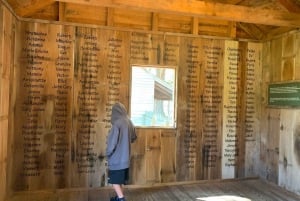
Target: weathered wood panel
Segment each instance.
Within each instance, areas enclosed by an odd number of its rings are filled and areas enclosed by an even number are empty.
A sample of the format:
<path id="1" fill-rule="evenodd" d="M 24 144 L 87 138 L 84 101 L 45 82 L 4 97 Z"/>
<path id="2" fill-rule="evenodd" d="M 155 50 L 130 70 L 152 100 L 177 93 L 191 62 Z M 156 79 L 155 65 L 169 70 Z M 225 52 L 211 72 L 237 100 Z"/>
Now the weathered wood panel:
<path id="1" fill-rule="evenodd" d="M 12 150 L 13 154 L 11 167 L 12 171 L 11 185 L 14 190 L 32 190 L 50 188 L 64 188 L 68 186 L 70 179 L 68 170 L 69 166 L 70 146 L 69 139 L 71 136 L 71 120 L 72 118 L 71 111 L 73 91 L 73 57 L 74 27 L 65 26 L 31 23 L 22 23 L 17 28 L 16 56 L 15 61 L 15 99 L 10 103 L 15 105 L 14 118 L 14 131 L 12 139 L 14 146 Z"/>
<path id="2" fill-rule="evenodd" d="M 110 126 L 111 107 L 115 101 L 122 101 L 129 110 L 130 98 L 131 65 L 152 66 L 170 66 L 176 68 L 177 75 L 176 104 L 177 119 L 175 128 L 137 128 L 138 139 L 132 147 L 130 184 L 150 184 L 174 181 L 185 181 L 203 179 L 219 179 L 223 177 L 222 171 L 230 174 L 229 178 L 242 177 L 246 174 L 254 177 L 257 173 L 254 165 L 259 153 L 249 151 L 257 148 L 258 123 L 260 92 L 258 80 L 253 80 L 255 76 L 260 77 L 259 66 L 261 46 L 254 43 L 192 37 L 112 30 L 87 26 L 83 27 L 30 22 L 23 22 L 17 28 L 16 58 L 14 82 L 16 86 L 12 103 L 16 105 L 14 113 L 13 151 L 11 169 L 13 191 L 52 189 L 66 189 L 74 187 L 93 188 L 107 185 L 107 170 L 105 157 L 106 139 Z M 225 151 L 228 147 L 239 150 L 230 157 L 232 166 L 229 172 L 222 163 L 231 151 Z M 242 95 L 236 95 L 244 90 Z"/>
<path id="3" fill-rule="evenodd" d="M 263 72 L 262 76 L 264 83 L 262 93 L 263 98 L 262 101 L 263 105 L 261 119 L 261 145 L 260 150 L 261 168 L 260 173 L 261 177 L 265 178 L 272 182 L 277 183 L 281 186 L 294 192 L 299 192 L 298 188 L 299 184 L 297 180 L 299 169 L 298 156 L 299 148 L 297 143 L 299 114 L 299 110 L 296 108 L 267 108 L 267 93 L 268 85 L 273 82 L 288 82 L 300 79 L 299 78 L 298 66 L 299 62 L 299 33 L 290 33 L 276 39 L 264 43 L 263 50 L 263 56 L 262 60 L 263 66 Z"/>
<path id="4" fill-rule="evenodd" d="M 222 178 L 235 178 L 235 171 L 238 164 L 236 160 L 240 153 L 239 152 L 238 147 L 239 143 L 243 143 L 239 138 L 239 133 L 238 131 L 241 125 L 239 120 L 240 108 L 238 104 L 239 98 L 240 85 L 241 80 L 239 75 L 240 71 L 239 70 L 241 66 L 240 60 L 241 56 L 241 51 L 239 48 L 239 43 L 235 41 L 225 41 L 224 65 L 228 67 L 224 69 L 224 90 L 223 103 L 224 107 L 223 114 L 223 131 L 222 154 Z"/>
<path id="5" fill-rule="evenodd" d="M 114 8 L 113 13 L 113 23 L 115 26 L 127 28 L 145 30 L 151 30 L 152 14 L 149 12 L 142 11 L 138 10 L 135 10 L 130 12 L 129 13 L 127 9 L 122 9 Z"/>
<path id="6" fill-rule="evenodd" d="M 212 179 L 221 178 L 221 171 L 222 139 L 222 131 L 221 127 L 222 123 L 222 116 L 223 82 L 224 48 L 225 42 L 221 40 L 206 39 L 202 41 L 199 57 L 201 60 L 201 71 L 199 79 L 200 85 L 200 102 L 201 108 L 199 108 L 200 117 L 199 122 L 201 122 L 200 126 L 196 129 L 202 130 L 201 142 L 200 140 L 197 146 L 201 148 L 199 154 L 201 154 L 201 161 L 197 161 L 197 164 L 201 164 L 198 169 L 198 173 L 197 179 Z"/>
<path id="7" fill-rule="evenodd" d="M 89 24 L 106 25 L 106 23 L 107 9 L 103 7 L 99 7 L 91 6 L 84 7 L 80 5 L 71 3 L 69 4 L 65 4 L 64 12 L 63 10 L 65 20 L 72 22 L 82 23 Z"/>
<path id="8" fill-rule="evenodd" d="M 146 136 L 144 132 L 144 129 L 140 128 L 137 128 L 136 131 L 138 137 L 135 143 L 132 144 L 132 150 L 131 159 L 130 178 L 130 184 L 145 184 L 146 182 L 146 176 L 145 178 L 146 172 L 146 160 L 145 156 L 146 152 Z"/>
<path id="9" fill-rule="evenodd" d="M 272 50 L 271 55 L 271 60 L 270 75 L 270 82 L 276 82 L 281 81 L 281 72 L 282 54 L 282 41 L 281 39 L 277 39 L 272 41 L 270 49 Z"/>
<path id="10" fill-rule="evenodd" d="M 12 87 L 12 83 L 11 83 L 13 72 L 13 67 L 14 49 L 15 29 L 16 19 L 6 7 L 0 1 L 0 176 L 2 181 L 0 185 L 0 200 L 4 201 L 7 195 L 10 190 L 8 182 L 10 173 L 8 166 L 11 157 L 10 152 L 10 146 L 9 144 L 10 134 L 9 124 L 11 116 L 11 111 L 10 98 Z"/>
<path id="11" fill-rule="evenodd" d="M 300 44 L 300 34 L 299 32 L 294 35 L 296 35 L 295 38 L 295 49 L 296 47 L 295 52 L 295 71 L 294 71 L 295 73 L 294 78 L 295 76 L 295 80 L 300 80 L 300 48 L 299 50 Z"/>
<path id="12" fill-rule="evenodd" d="M 280 124 L 281 126 L 279 142 L 279 167 L 278 184 L 291 191 L 299 193 L 300 191 L 300 187 L 299 189 L 300 183 L 299 179 L 300 174 L 299 170 L 300 166 L 300 151 L 299 147 L 300 141 L 300 110 L 281 110 L 281 117 Z"/>
<path id="13" fill-rule="evenodd" d="M 147 184 L 160 183 L 161 179 L 160 174 L 161 160 L 161 136 L 159 130 L 152 129 L 148 129 L 145 133 L 146 137 L 146 145 L 145 149 L 146 149 L 145 155 L 146 169 L 146 182 Z"/>
<path id="14" fill-rule="evenodd" d="M 166 131 L 162 130 L 160 140 L 161 138 L 161 146 L 160 144 L 161 150 L 161 162 L 160 173 L 161 181 L 159 181 L 163 183 L 170 182 L 175 182 L 176 180 L 176 129 L 168 131 L 167 129 Z"/>
<path id="15" fill-rule="evenodd" d="M 245 150 L 244 163 L 245 165 L 243 169 L 245 178 L 246 177 L 256 176 L 260 169 L 256 162 L 259 161 L 260 148 L 260 135 L 262 108 L 262 64 L 261 60 L 262 56 L 262 45 L 259 43 L 247 43 L 245 65 L 246 68 L 243 72 L 245 73 L 245 77 L 244 90 L 245 95 L 243 99 L 244 103 L 244 116 L 245 126 L 241 133 L 245 135 Z"/>
<path id="16" fill-rule="evenodd" d="M 129 43 L 129 39 L 130 33 L 87 28 L 76 28 L 76 59 L 74 75 L 74 92 L 73 125 L 72 150 L 72 157 L 72 164 L 73 177 L 72 186 L 87 186 L 94 187 L 106 184 L 106 162 L 104 158 L 106 146 L 106 139 L 110 126 L 110 122 L 111 108 L 114 103 L 120 101 L 128 108 L 128 102 L 129 92 L 128 88 L 129 78 L 129 65 L 128 61 Z"/>

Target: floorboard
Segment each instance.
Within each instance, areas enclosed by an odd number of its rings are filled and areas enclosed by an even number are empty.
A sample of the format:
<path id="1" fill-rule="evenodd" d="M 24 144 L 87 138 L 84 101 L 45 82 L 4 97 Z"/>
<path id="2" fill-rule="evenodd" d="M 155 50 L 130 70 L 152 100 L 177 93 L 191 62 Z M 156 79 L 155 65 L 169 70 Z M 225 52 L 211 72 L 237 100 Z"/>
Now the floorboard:
<path id="1" fill-rule="evenodd" d="M 215 181 L 206 181 L 208 182 L 200 181 L 199 183 L 187 184 L 175 184 L 163 186 L 156 187 L 134 188 L 126 187 L 125 192 L 128 201 L 198 201 L 300 201 L 300 196 L 293 193 L 287 191 L 277 186 L 259 179 L 245 179 L 241 180 L 233 180 L 225 181 L 227 180 Z M 109 197 L 103 197 L 100 201 L 109 201 Z"/>

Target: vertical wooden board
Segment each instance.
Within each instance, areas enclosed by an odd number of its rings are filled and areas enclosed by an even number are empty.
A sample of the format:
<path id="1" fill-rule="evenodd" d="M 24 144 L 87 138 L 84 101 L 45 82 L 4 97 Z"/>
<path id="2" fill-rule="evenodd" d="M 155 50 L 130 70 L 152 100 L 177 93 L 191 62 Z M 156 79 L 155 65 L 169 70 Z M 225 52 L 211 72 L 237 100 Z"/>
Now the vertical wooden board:
<path id="1" fill-rule="evenodd" d="M 202 164 L 202 179 L 217 179 L 221 178 L 221 160 L 222 138 L 222 109 L 223 79 L 224 41 L 222 40 L 207 39 L 203 41 L 200 53 L 200 58 L 203 60 L 201 68 L 200 89 L 201 104 L 200 113 L 201 116 L 199 120 L 201 123 L 199 128 L 202 132 L 202 138 L 198 147 L 200 147 L 200 152 L 202 160 L 198 162 Z"/>
<path id="2" fill-rule="evenodd" d="M 195 180 L 195 173 L 197 166 L 196 166 L 197 150 L 198 149 L 197 144 L 199 139 L 201 135 L 201 131 L 197 129 L 199 117 L 199 103 L 198 105 L 199 97 L 199 82 L 200 74 L 201 62 L 198 57 L 200 46 L 201 40 L 193 38 L 181 38 L 180 47 L 180 53 L 178 73 L 178 81 L 177 88 L 178 92 L 177 99 L 177 126 L 178 130 L 177 147 L 177 165 L 177 180 Z"/>
<path id="3" fill-rule="evenodd" d="M 8 189 L 7 181 L 8 173 L 9 171 L 7 170 L 8 160 L 8 151 L 7 153 L 8 147 L 7 148 L 8 142 L 8 121 L 7 119 L 3 119 L 1 113 L 0 116 L 0 134 L 1 132 L 0 139 L 0 176 L 2 181 L 0 185 L 0 200 L 4 200 L 5 197 L 7 193 L 7 187 Z M 1 88 L 1 84 L 0 86 Z"/>
<path id="4" fill-rule="evenodd" d="M 103 128 L 100 119 L 104 118 L 99 110 L 104 108 L 98 106 L 106 103 L 102 99 L 105 91 L 100 87 L 104 85 L 101 82 L 103 78 L 106 82 L 106 76 L 103 76 L 104 69 L 102 61 L 103 57 L 101 46 L 102 43 L 105 44 L 99 30 L 92 28 L 86 28 L 76 27 L 76 40 L 74 72 L 74 94 L 73 99 L 74 103 L 73 108 L 73 130 L 71 142 L 71 148 L 72 152 L 71 161 L 71 183 L 72 187 L 91 187 L 98 186 L 106 182 L 103 181 L 105 173 L 100 170 L 105 169 L 105 162 L 104 158 L 105 148 L 104 150 L 106 139 L 100 135 L 105 136 L 108 131 Z M 110 120 L 108 118 L 107 123 L 109 124 Z"/>
<path id="5" fill-rule="evenodd" d="M 224 66 L 226 66 L 224 69 L 224 80 L 223 103 L 223 133 L 222 164 L 222 178 L 235 178 L 236 162 L 236 156 L 238 156 L 238 152 L 237 148 L 238 142 L 237 130 L 239 125 L 238 118 L 237 96 L 238 92 L 238 75 L 240 54 L 240 50 L 238 46 L 238 42 L 234 41 L 225 41 Z"/>
<path id="6" fill-rule="evenodd" d="M 162 130 L 161 135 L 161 168 L 160 172 L 161 180 L 162 183 L 167 182 L 175 182 L 176 180 L 176 130 Z"/>
<path id="7" fill-rule="evenodd" d="M 16 90 L 15 94 L 19 96 L 15 101 L 16 108 L 14 112 L 14 122 L 18 122 L 14 127 L 15 131 L 13 135 L 12 140 L 15 145 L 13 152 L 12 173 L 12 185 L 14 190 L 32 190 L 48 188 L 61 188 L 69 186 L 69 160 L 70 148 L 69 140 L 71 132 L 71 106 L 73 70 L 71 67 L 73 66 L 73 42 L 74 32 L 72 27 L 55 25 L 32 23 L 22 23 L 18 29 L 19 39 L 16 52 L 15 76 Z"/>
<path id="8" fill-rule="evenodd" d="M 13 66 L 14 49 L 15 29 L 15 20 L 12 14 L 7 9 L 1 8 L 0 12 L 0 16 L 2 16 L 2 22 L 0 22 L 0 32 L 1 32 L 0 36 L 1 40 L 0 45 L 1 50 L 0 57 L 0 73 L 1 77 L 0 86 L 0 115 L 5 115 L 7 116 L 9 112 L 9 99 L 10 81 L 10 77 Z"/>
<path id="9" fill-rule="evenodd" d="M 0 74 L 1 76 L 3 71 L 4 73 L 3 60 L 3 55 L 2 57 L 4 50 L 3 44 L 4 40 L 4 34 L 5 36 L 4 29 L 4 24 L 5 20 L 4 15 L 4 10 L 5 10 L 3 6 L 2 5 L 2 1 L 0 4 L 0 40 L 1 38 L 0 43 L 0 65 L 1 63 L 0 68 Z M 0 84 L 0 91 L 1 89 L 1 82 Z"/>
<path id="10" fill-rule="evenodd" d="M 145 149 L 146 149 L 145 155 L 146 163 L 146 182 L 147 184 L 160 183 L 161 181 L 160 173 L 161 165 L 160 161 L 161 157 L 161 130 L 159 129 L 148 129 L 150 130 L 145 130 L 146 140 L 146 145 Z"/>
<path id="11" fill-rule="evenodd" d="M 274 39 L 271 43 L 271 64 L 272 68 L 270 70 L 270 76 L 271 82 L 276 82 L 281 81 L 281 70 L 282 52 L 282 39 Z"/>
<path id="12" fill-rule="evenodd" d="M 3 8 L 3 33 L 2 32 L 3 40 L 1 43 L 3 50 L 1 53 L 2 57 L 2 61 L 4 65 L 2 67 L 2 76 L 8 79 L 10 74 L 14 53 L 13 55 L 14 49 L 13 47 L 14 43 L 14 35 L 15 23 L 13 15 L 11 14 L 9 10 L 5 8 L 6 9 Z"/>
<path id="13" fill-rule="evenodd" d="M 178 74 L 177 81 L 177 131 L 178 133 L 177 137 L 177 141 L 176 148 L 177 146 L 176 155 L 176 165 L 177 169 L 176 174 L 176 179 L 177 181 L 181 181 L 188 180 L 190 174 L 188 170 L 185 157 L 185 153 L 184 151 L 186 146 L 184 141 L 185 137 L 185 121 L 187 113 L 187 107 L 186 102 L 188 98 L 187 90 L 185 90 L 187 87 L 187 82 L 186 84 L 188 70 L 187 69 L 185 60 L 187 56 L 187 51 L 184 51 L 184 49 L 191 40 L 192 39 L 180 37 L 180 44 L 179 51 L 180 49 L 179 58 Z"/>
<path id="14" fill-rule="evenodd" d="M 283 81 L 290 80 L 294 80 L 295 74 L 295 58 L 293 57 L 289 57 L 287 58 L 283 58 L 282 63 L 282 67 L 281 65 L 282 70 L 281 75 L 281 80 Z"/>
<path id="15" fill-rule="evenodd" d="M 295 47 L 296 41 L 295 38 L 296 36 L 293 32 L 292 34 L 288 34 L 282 37 L 282 55 L 284 58 L 289 57 L 293 57 L 295 56 L 295 52 L 296 46 Z"/>
<path id="16" fill-rule="evenodd" d="M 295 80 L 300 80 L 300 32 L 299 32 L 294 35 L 296 35 L 295 38 Z"/>
<path id="17" fill-rule="evenodd" d="M 130 45 L 130 63 L 132 64 L 145 65 L 163 65 L 164 59 L 163 55 L 164 45 L 164 40 L 163 35 L 150 34 L 144 33 L 132 32 L 131 36 Z"/>
<path id="18" fill-rule="evenodd" d="M 295 34 L 288 34 L 282 38 L 282 56 L 281 76 L 281 80 L 285 81 L 286 80 L 293 80 L 295 76 L 295 58 L 296 50 L 295 52 L 296 46 L 295 48 L 296 39 Z"/>
<path id="19" fill-rule="evenodd" d="M 252 103 L 254 99 L 253 97 L 250 97 L 250 92 L 246 90 L 246 86 L 250 83 L 251 75 L 253 80 L 254 75 L 248 70 L 251 70 L 248 65 L 248 43 L 246 42 L 239 42 L 239 49 L 240 54 L 238 60 L 237 59 L 238 65 L 238 71 L 237 75 L 239 78 L 237 85 L 238 90 L 237 97 L 237 105 L 236 109 L 237 121 L 238 125 L 236 128 L 236 132 L 237 140 L 235 145 L 237 150 L 236 153 L 236 159 L 235 157 L 236 164 L 235 177 L 239 178 L 243 178 L 245 174 L 245 163 L 246 131 L 247 127 L 246 120 L 246 116 L 250 116 L 247 109 L 247 103 L 251 102 Z"/>
<path id="20" fill-rule="evenodd" d="M 13 151 L 14 150 L 15 142 L 15 137 L 14 137 L 16 130 L 16 126 L 17 122 L 15 122 L 15 114 L 14 110 L 12 106 L 15 106 L 17 97 L 22 94 L 17 94 L 19 82 L 20 72 L 20 68 L 15 68 L 15 67 L 18 63 L 18 59 L 16 59 L 20 57 L 20 51 L 19 51 L 22 45 L 21 44 L 19 39 L 20 37 L 20 31 L 21 29 L 20 22 L 16 22 L 15 30 L 15 34 L 14 59 L 13 63 L 14 61 L 13 73 L 10 78 L 10 82 L 11 86 L 15 86 L 10 89 L 10 114 L 9 119 L 10 125 L 8 141 L 8 155 L 10 159 L 7 166 L 8 168 L 7 175 L 9 175 L 7 180 L 8 186 L 10 186 L 11 187 L 7 189 L 10 194 L 13 190 L 13 182 L 15 178 L 14 174 L 16 174 L 15 170 L 13 166 L 15 159 L 14 160 L 15 155 Z"/>
<path id="21" fill-rule="evenodd" d="M 171 66 L 178 66 L 179 64 L 179 51 L 180 41 L 180 37 L 176 36 L 170 36 L 166 35 L 164 41 L 163 57 L 163 61 L 164 65 Z"/>
<path id="22" fill-rule="evenodd" d="M 130 177 L 130 183 L 133 184 L 146 184 L 146 159 L 145 155 L 146 149 L 146 141 L 147 131 L 145 134 L 145 129 L 140 128 L 136 128 L 137 138 L 136 143 L 135 141 L 132 145 L 131 158 Z"/>
<path id="23" fill-rule="evenodd" d="M 298 179 L 300 175 L 299 171 L 300 163 L 299 159 L 300 153 L 299 145 L 300 133 L 300 114 L 299 110 L 281 110 L 281 129 L 279 143 L 279 165 L 278 184 L 282 187 L 294 192 L 299 192 L 299 185 L 300 183 Z"/>
<path id="24" fill-rule="evenodd" d="M 269 41 L 262 44 L 262 55 L 261 59 L 262 65 L 262 76 L 261 78 L 264 83 L 265 84 L 269 82 L 270 81 L 270 77 L 271 59 L 271 42 Z M 267 95 L 267 87 L 262 87 L 262 94 L 263 96 Z M 263 97 L 262 101 L 263 101 L 264 104 L 262 105 L 266 105 L 267 101 L 267 97 Z M 265 86 L 264 84 L 263 86 Z"/>
<path id="25" fill-rule="evenodd" d="M 245 176 L 249 177 L 258 175 L 259 169 L 257 162 L 259 160 L 260 148 L 260 141 L 262 106 L 262 78 L 262 65 L 261 61 L 262 53 L 262 44 L 258 43 L 252 43 L 248 42 L 247 50 L 246 67 L 247 65 L 246 74 L 245 92 L 246 90 L 245 105 L 246 108 L 245 113 L 245 172 Z"/>
<path id="26" fill-rule="evenodd" d="M 269 41 L 262 44 L 262 59 L 261 57 L 262 65 L 262 74 L 261 78 L 262 80 L 261 91 L 261 95 L 262 99 L 260 105 L 261 103 L 261 114 L 260 119 L 261 117 L 260 130 L 260 134 L 259 138 L 260 142 L 260 146 L 259 150 L 260 152 L 259 159 L 260 163 L 257 166 L 259 169 L 258 175 L 263 178 L 266 178 L 267 174 L 267 139 L 266 141 L 268 134 L 269 126 L 269 114 L 270 110 L 267 108 L 268 100 L 268 85 L 270 81 L 270 77 L 271 65 L 271 41 Z"/>
<path id="27" fill-rule="evenodd" d="M 279 153 L 280 131 L 282 128 L 280 124 L 281 118 L 281 110 L 279 109 L 269 109 L 268 112 L 268 120 L 267 124 L 268 128 L 267 135 L 265 138 L 261 138 L 261 154 L 265 155 L 265 162 L 266 166 L 264 177 L 265 178 L 272 182 L 277 183 L 278 183 L 278 175 Z"/>
<path id="28" fill-rule="evenodd" d="M 293 163 L 292 170 L 292 179 L 291 177 L 292 183 L 292 192 L 296 192 L 298 195 L 300 191 L 300 182 L 298 178 L 300 178 L 300 170 L 299 172 L 300 166 L 300 111 L 298 110 L 295 111 L 295 122 L 293 128 L 292 145 L 291 143 L 292 155 L 292 159 Z"/>

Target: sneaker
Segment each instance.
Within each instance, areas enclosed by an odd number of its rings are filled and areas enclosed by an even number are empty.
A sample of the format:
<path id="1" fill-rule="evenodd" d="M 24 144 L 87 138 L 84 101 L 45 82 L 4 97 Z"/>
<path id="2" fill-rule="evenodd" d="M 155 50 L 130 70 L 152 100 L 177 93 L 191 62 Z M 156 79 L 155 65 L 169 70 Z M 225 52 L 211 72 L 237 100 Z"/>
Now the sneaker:
<path id="1" fill-rule="evenodd" d="M 118 200 L 119 201 L 126 201 L 125 197 L 121 198 L 117 198 Z"/>
<path id="2" fill-rule="evenodd" d="M 116 195 L 115 197 L 111 197 L 110 200 L 111 201 L 118 201 L 118 197 Z"/>

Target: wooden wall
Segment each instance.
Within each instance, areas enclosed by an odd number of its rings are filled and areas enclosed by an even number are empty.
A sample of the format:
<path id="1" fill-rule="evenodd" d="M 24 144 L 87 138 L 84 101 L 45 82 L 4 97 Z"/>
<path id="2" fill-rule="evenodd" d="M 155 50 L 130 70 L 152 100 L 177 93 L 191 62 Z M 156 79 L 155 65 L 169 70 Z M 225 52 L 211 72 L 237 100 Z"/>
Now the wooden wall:
<path id="1" fill-rule="evenodd" d="M 7 184 L 8 172 L 7 166 L 9 161 L 8 152 L 8 147 L 9 131 L 10 107 L 9 102 L 10 92 L 12 89 L 10 82 L 12 78 L 14 44 L 15 26 L 16 20 L 15 18 L 6 7 L 2 5 L 2 2 L 0 2 L 0 176 L 1 180 L 0 185 L 0 201 L 3 201 L 9 188 Z"/>
<path id="2" fill-rule="evenodd" d="M 279 107 L 268 107 L 267 96 L 268 84 L 272 83 L 298 81 L 300 80 L 300 32 L 293 32 L 264 43 L 263 46 L 263 56 L 262 60 L 263 68 L 263 103 L 262 112 L 261 135 L 261 151 L 260 156 L 262 164 L 261 169 L 260 176 L 276 183 L 289 190 L 300 194 L 299 169 L 300 171 L 299 150 L 299 124 L 300 126 L 299 118 L 300 112 L 299 108 Z"/>
<path id="3" fill-rule="evenodd" d="M 265 113 L 261 111 L 262 43 L 234 41 L 230 40 L 184 36 L 173 34 L 160 34 L 114 30 L 95 27 L 45 23 L 17 20 L 5 9 L 1 9 L 1 80 L 0 84 L 1 104 L 1 131 L 0 174 L 8 181 L 1 184 L 2 196 L 8 195 L 10 199 L 23 200 L 21 192 L 34 192 L 40 190 L 62 189 L 66 190 L 78 188 L 85 190 L 107 185 L 106 161 L 104 157 L 107 133 L 109 132 L 111 107 L 115 101 L 122 101 L 128 108 L 130 104 L 130 81 L 131 65 L 148 65 L 171 66 L 176 68 L 177 78 L 176 128 L 171 129 L 155 128 L 137 128 L 138 140 L 133 144 L 131 170 L 131 183 L 137 185 L 208 179 L 237 178 L 257 176 L 260 172 L 257 162 L 260 158 L 260 117 Z M 86 195 L 65 199 L 86 200 Z"/>
<path id="4" fill-rule="evenodd" d="M 111 106 L 117 101 L 122 101 L 128 108 L 130 99 L 130 82 L 131 64 L 145 65 L 174 66 L 177 72 L 177 105 L 176 109 L 177 117 L 176 128 L 170 129 L 156 128 L 150 129 L 138 128 L 138 141 L 133 145 L 131 177 L 131 184 L 147 184 L 205 179 L 238 178 L 258 175 L 256 164 L 259 156 L 259 140 L 261 56 L 261 43 L 242 42 L 219 39 L 209 39 L 193 37 L 112 30 L 108 29 L 22 21 L 16 28 L 15 65 L 15 76 L 13 80 L 13 96 L 10 103 L 14 106 L 10 143 L 12 143 L 9 182 L 13 192 L 50 189 L 65 189 L 77 187 L 87 188 L 107 185 L 106 164 L 104 156 L 106 145 L 106 138 L 110 125 Z"/>
<path id="5" fill-rule="evenodd" d="M 133 144 L 131 174 L 131 184 L 147 184 L 205 179 L 240 178 L 257 175 L 299 194 L 299 124 L 300 114 L 299 109 L 267 107 L 268 84 L 276 82 L 300 80 L 300 32 L 290 33 L 263 43 L 245 42 L 221 39 L 194 37 L 172 34 L 160 34 L 113 30 L 95 27 L 33 22 L 18 20 L 1 3 L 0 18 L 0 76 L 0 174 L 3 182 L 0 183 L 0 200 L 22 200 L 36 190 L 71 189 L 80 188 L 79 194 L 66 194 L 66 200 L 89 200 L 88 195 L 83 193 L 88 189 L 107 186 L 106 163 L 104 157 L 106 138 L 109 128 L 111 106 L 116 101 L 122 101 L 128 108 L 130 101 L 130 66 L 135 64 L 142 65 L 159 65 L 176 67 L 177 75 L 177 126 L 173 129 L 154 128 L 150 129 L 138 128 L 138 141 Z M 44 196 L 36 196 L 36 200 L 45 200 Z"/>

